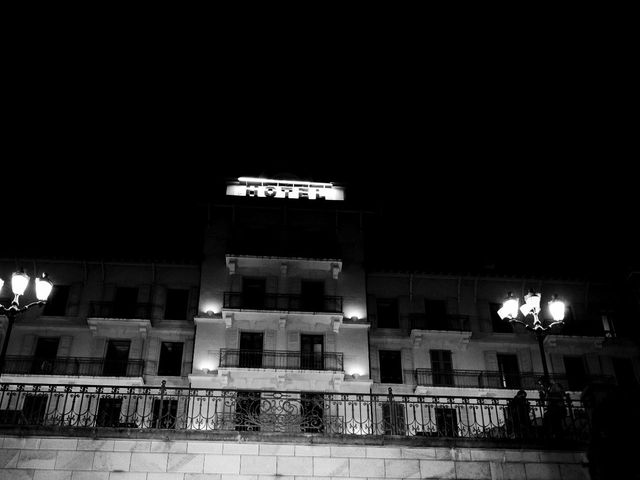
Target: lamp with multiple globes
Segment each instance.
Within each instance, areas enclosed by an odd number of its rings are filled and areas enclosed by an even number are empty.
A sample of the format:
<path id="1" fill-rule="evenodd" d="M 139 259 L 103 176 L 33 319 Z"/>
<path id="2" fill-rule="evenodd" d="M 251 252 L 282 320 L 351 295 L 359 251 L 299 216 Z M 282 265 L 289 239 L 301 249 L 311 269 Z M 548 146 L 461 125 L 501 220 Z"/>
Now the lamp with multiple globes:
<path id="1" fill-rule="evenodd" d="M 4 364 L 4 362 L 13 324 L 17 315 L 26 311 L 35 306 L 41 306 L 45 304 L 53 288 L 53 284 L 48 278 L 46 273 L 42 273 L 42 277 L 35 279 L 35 288 L 37 301 L 28 304 L 24 306 L 20 307 L 20 296 L 23 296 L 29 283 L 30 277 L 22 270 L 13 273 L 11 280 L 11 288 L 14 295 L 13 301 L 11 302 L 10 306 L 6 307 L 0 304 L 0 314 L 4 314 L 8 318 L 8 323 L 4 338 L 2 349 L 0 356 L 0 372 Z M 5 282 L 0 277 L 0 292 Z"/>
<path id="2" fill-rule="evenodd" d="M 543 375 L 542 383 L 545 391 L 549 388 L 550 384 L 549 374 L 543 342 L 545 337 L 551 328 L 564 323 L 565 309 L 565 303 L 558 299 L 558 295 L 554 295 L 548 303 L 549 310 L 553 321 L 545 326 L 539 317 L 541 300 L 541 294 L 530 290 L 528 294 L 524 296 L 524 304 L 519 307 L 519 299 L 514 297 L 510 291 L 507 298 L 503 303 L 503 306 L 497 312 L 501 319 L 506 319 L 511 322 L 520 324 L 535 334 L 538 342 L 543 368 Z M 525 321 L 530 314 L 533 318 L 533 324 Z M 518 318 L 519 311 L 525 320 Z"/>

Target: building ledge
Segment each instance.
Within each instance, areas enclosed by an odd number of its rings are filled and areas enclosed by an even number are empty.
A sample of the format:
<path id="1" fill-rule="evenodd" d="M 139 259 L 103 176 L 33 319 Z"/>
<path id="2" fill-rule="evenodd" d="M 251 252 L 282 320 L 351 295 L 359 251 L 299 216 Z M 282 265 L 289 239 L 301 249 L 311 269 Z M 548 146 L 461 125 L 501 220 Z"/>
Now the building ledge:
<path id="1" fill-rule="evenodd" d="M 46 384 L 55 384 L 62 383 L 70 385 L 85 385 L 126 386 L 141 386 L 146 385 L 143 377 L 89 376 L 55 375 L 12 374 L 0 374 L 0 383 L 21 383 Z"/>
<path id="2" fill-rule="evenodd" d="M 567 347 L 580 349 L 585 349 L 585 353 L 591 352 L 594 350 L 600 350 L 606 337 L 581 336 L 549 335 L 544 338 L 544 346 L 551 350 L 558 348 L 565 348 Z"/>
<path id="3" fill-rule="evenodd" d="M 94 336 L 117 338 L 146 338 L 148 333 L 151 328 L 151 321 L 147 319 L 131 319 L 109 318 L 97 318 L 93 317 L 87 319 L 88 326 Z"/>
<path id="4" fill-rule="evenodd" d="M 286 275 L 290 266 L 302 267 L 306 270 L 320 270 L 332 272 L 335 279 L 342 270 L 342 260 L 335 258 L 316 258 L 294 257 L 272 256 L 246 255 L 226 254 L 226 264 L 227 268 L 231 274 L 236 273 L 238 268 L 272 268 L 280 270 L 282 274 Z"/>
<path id="5" fill-rule="evenodd" d="M 373 446 L 439 447 L 450 448 L 479 448 L 509 450 L 529 450 L 586 452 L 587 443 L 566 440 L 522 441 L 511 439 L 454 438 L 390 435 L 359 435 L 339 434 L 325 435 L 321 433 L 287 433 L 236 431 L 209 431 L 161 429 L 149 429 L 106 427 L 73 427 L 7 426 L 1 425 L 0 435 L 6 436 L 33 437 L 41 436 L 54 437 L 98 438 L 102 440 L 113 439 L 141 439 L 171 441 L 177 440 L 230 442 L 237 443 L 279 443 L 312 445 L 317 444 Z"/>
<path id="6" fill-rule="evenodd" d="M 434 330 L 430 330 L 412 329 L 410 335 L 412 342 L 415 347 L 419 347 L 424 346 L 433 349 L 446 349 L 456 351 L 462 351 L 466 350 L 472 335 L 472 331 L 456 331 Z"/>

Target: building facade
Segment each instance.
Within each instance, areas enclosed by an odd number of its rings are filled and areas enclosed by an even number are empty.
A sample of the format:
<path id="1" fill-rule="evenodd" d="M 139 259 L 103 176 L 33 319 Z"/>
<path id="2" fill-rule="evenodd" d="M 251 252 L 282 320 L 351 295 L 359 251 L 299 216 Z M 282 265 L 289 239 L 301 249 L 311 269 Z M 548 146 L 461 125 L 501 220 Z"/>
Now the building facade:
<path id="1" fill-rule="evenodd" d="M 78 427 L 313 434 L 400 438 L 515 438 L 509 428 L 508 401 L 521 389 L 533 403 L 530 421 L 541 426 L 545 406 L 539 398 L 539 380 L 543 375 L 543 354 L 552 380 L 562 386 L 574 408 L 565 422 L 577 436 L 587 419 L 580 405 L 580 394 L 589 383 L 637 384 L 640 370 L 640 350 L 624 329 L 628 320 L 616 313 L 609 285 L 575 280 L 366 270 L 364 212 L 348 207 L 343 189 L 334 184 L 241 178 L 229 184 L 226 201 L 212 206 L 204 240 L 202 262 L 191 264 L 35 260 L 0 260 L 0 277 L 7 281 L 15 268 L 24 267 L 32 276 L 46 270 L 56 284 L 46 306 L 33 308 L 15 319 L 2 368 L 3 391 L 0 406 L 4 425 L 54 424 Z M 541 348 L 529 330 L 500 319 L 496 312 L 509 291 L 522 297 L 530 288 L 543 293 L 543 302 L 555 293 L 567 302 L 564 325 L 549 331 Z M 11 304 L 8 281 L 0 295 L 4 306 Z M 9 319 L 0 317 L 3 342 Z"/>

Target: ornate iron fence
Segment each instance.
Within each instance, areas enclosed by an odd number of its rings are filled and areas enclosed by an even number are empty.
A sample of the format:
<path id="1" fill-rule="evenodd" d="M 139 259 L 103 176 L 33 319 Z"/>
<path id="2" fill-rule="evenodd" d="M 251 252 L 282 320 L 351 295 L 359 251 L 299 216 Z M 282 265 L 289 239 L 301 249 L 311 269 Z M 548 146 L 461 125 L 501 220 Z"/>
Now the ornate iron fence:
<path id="1" fill-rule="evenodd" d="M 141 429 L 170 429 L 211 432 L 220 431 L 240 431 L 369 436 L 392 435 L 406 437 L 435 437 L 481 439 L 545 440 L 552 437 L 585 442 L 589 434 L 589 426 L 582 406 L 572 403 L 567 395 L 562 416 L 555 415 L 538 399 L 532 399 L 524 409 L 515 407 L 509 398 L 462 397 L 411 395 L 374 394 L 310 392 L 246 391 L 164 387 L 149 387 L 13 384 L 5 383 L 0 386 L 0 428 L 27 425 L 61 428 L 123 427 Z"/>
<path id="2" fill-rule="evenodd" d="M 116 360 L 110 360 L 103 358 L 79 357 L 66 357 L 44 358 L 29 356 L 6 356 L 1 372 L 9 374 L 56 375 L 99 376 L 121 376 L 125 377 L 142 376 L 144 369 L 144 361 L 138 359 Z"/>
<path id="3" fill-rule="evenodd" d="M 302 295 L 290 294 L 272 294 L 268 293 L 261 295 L 250 295 L 239 292 L 224 292 L 224 308 L 237 309 L 271 310 L 284 311 L 299 311 L 333 313 L 342 313 L 342 296 L 306 297 Z"/>
<path id="4" fill-rule="evenodd" d="M 343 371 L 343 354 L 338 352 L 308 353 L 288 351 L 222 349 L 220 351 L 220 367 L 240 367 L 251 368 L 284 369 L 318 370 Z"/>

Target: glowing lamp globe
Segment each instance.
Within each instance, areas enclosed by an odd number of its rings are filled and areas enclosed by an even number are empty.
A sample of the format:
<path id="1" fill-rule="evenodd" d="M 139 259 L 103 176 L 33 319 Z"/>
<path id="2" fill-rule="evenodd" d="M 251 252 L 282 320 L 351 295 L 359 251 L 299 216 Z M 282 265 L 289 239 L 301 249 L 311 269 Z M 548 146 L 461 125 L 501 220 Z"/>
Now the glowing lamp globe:
<path id="1" fill-rule="evenodd" d="M 510 291 L 508 297 L 503 303 L 503 307 L 498 310 L 497 312 L 501 319 L 509 318 L 509 319 L 517 317 L 519 303 L 518 299 L 512 296 Z"/>
<path id="2" fill-rule="evenodd" d="M 22 271 L 13 273 L 11 281 L 12 290 L 15 295 L 23 295 L 25 291 L 29 281 L 29 276 L 21 270 Z"/>
<path id="3" fill-rule="evenodd" d="M 43 273 L 41 278 L 36 278 L 36 297 L 41 301 L 46 301 L 51 293 L 53 287 L 53 283 L 49 280 L 46 273 Z"/>

